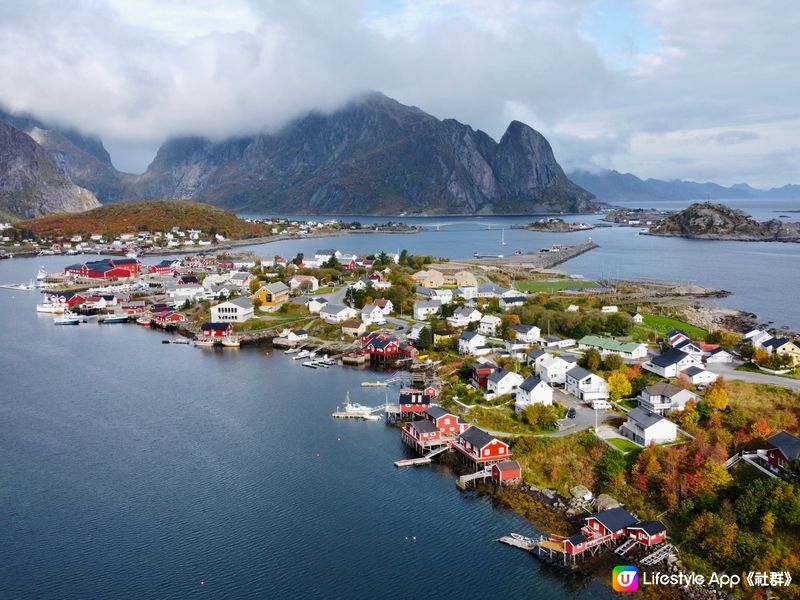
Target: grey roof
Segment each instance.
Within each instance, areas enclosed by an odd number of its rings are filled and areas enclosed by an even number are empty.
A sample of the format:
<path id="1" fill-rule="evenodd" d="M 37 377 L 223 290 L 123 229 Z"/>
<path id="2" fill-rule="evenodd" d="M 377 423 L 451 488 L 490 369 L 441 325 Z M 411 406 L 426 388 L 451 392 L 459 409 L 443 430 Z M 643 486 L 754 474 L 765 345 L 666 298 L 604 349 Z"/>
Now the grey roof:
<path id="1" fill-rule="evenodd" d="M 544 336 L 544 340 L 548 342 L 554 342 L 561 341 L 561 338 L 557 336 L 548 335 L 550 336 Z"/>
<path id="2" fill-rule="evenodd" d="M 481 449 L 496 439 L 485 431 L 476 427 L 472 426 L 458 436 L 479 449 Z"/>
<path id="3" fill-rule="evenodd" d="M 500 381 L 507 375 L 511 372 L 501 368 L 489 375 L 488 380 L 496 383 Z"/>
<path id="4" fill-rule="evenodd" d="M 700 350 L 699 346 L 692 341 L 688 339 L 684 340 L 683 340 L 675 345 L 674 348 L 682 349 L 683 348 L 687 346 L 692 346 L 698 350 Z"/>
<path id="5" fill-rule="evenodd" d="M 471 331 L 466 330 L 461 333 L 461 334 L 459 338 L 461 340 L 467 341 L 471 340 L 479 335 L 478 333 Z"/>
<path id="6" fill-rule="evenodd" d="M 705 371 L 701 368 L 696 366 L 693 366 L 686 370 L 685 372 L 687 376 L 692 377 Z"/>
<path id="7" fill-rule="evenodd" d="M 651 412 L 641 406 L 637 406 L 636 408 L 632 409 L 627 413 L 627 417 L 638 424 L 642 429 L 646 429 L 659 422 L 665 418 L 662 416 Z"/>
<path id="8" fill-rule="evenodd" d="M 469 317 L 475 310 L 474 308 L 468 307 L 462 307 L 454 312 L 453 314 L 454 316 L 458 316 Z"/>
<path id="9" fill-rule="evenodd" d="M 574 546 L 587 542 L 588 540 L 585 535 L 581 534 L 577 534 L 568 538 L 564 541 L 568 541 Z"/>
<path id="10" fill-rule="evenodd" d="M 434 294 L 434 290 L 431 288 L 427 288 L 420 286 L 416 286 L 415 291 L 416 294 L 421 295 L 427 297 L 432 297 Z"/>
<path id="11" fill-rule="evenodd" d="M 779 449 L 784 454 L 788 460 L 800 459 L 800 438 L 783 431 L 781 431 L 768 438 L 767 442 L 774 447 Z"/>
<path id="12" fill-rule="evenodd" d="M 414 303 L 414 308 L 441 308 L 442 304 L 439 300 L 430 300 L 428 301 L 418 301 Z"/>
<path id="13" fill-rule="evenodd" d="M 532 360 L 536 360 L 537 359 L 543 355 L 549 353 L 544 349 L 540 348 L 536 348 L 528 353 L 528 358 Z"/>
<path id="14" fill-rule="evenodd" d="M 591 515 L 610 531 L 618 531 L 628 527 L 637 523 L 637 519 L 623 507 L 619 507 L 597 513 Z"/>
<path id="15" fill-rule="evenodd" d="M 439 431 L 436 426 L 432 421 L 425 419 L 421 420 L 412 421 L 410 424 L 411 427 L 420 433 L 431 433 Z"/>
<path id="16" fill-rule="evenodd" d="M 654 365 L 665 368 L 676 364 L 685 358 L 690 355 L 676 348 L 673 348 L 664 353 L 659 356 L 653 358 L 651 361 Z"/>
<path id="17" fill-rule="evenodd" d="M 425 412 L 431 417 L 435 419 L 453 414 L 439 406 L 430 406 Z"/>
<path id="18" fill-rule="evenodd" d="M 529 392 L 542 382 L 541 378 L 537 376 L 531 376 L 527 378 L 520 384 L 519 389 Z"/>
<path id="19" fill-rule="evenodd" d="M 650 536 L 656 535 L 667 529 L 663 523 L 659 521 L 641 521 L 633 525 L 629 526 L 630 529 L 640 529 L 646 532 Z"/>
<path id="20" fill-rule="evenodd" d="M 719 347 L 713 350 L 709 353 L 710 355 L 714 355 L 723 353 L 730 354 L 725 348 Z"/>
<path id="21" fill-rule="evenodd" d="M 477 289 L 479 294 L 492 293 L 500 295 L 508 291 L 508 289 L 492 283 L 485 283 L 480 285 L 479 285 Z"/>
<path id="22" fill-rule="evenodd" d="M 787 338 L 784 337 L 780 338 L 774 338 L 767 341 L 762 344 L 763 347 L 778 348 L 791 341 Z"/>
<path id="23" fill-rule="evenodd" d="M 505 460 L 500 462 L 495 465 L 498 469 L 501 472 L 509 470 L 516 470 L 521 468 L 519 463 L 514 460 Z"/>
<path id="24" fill-rule="evenodd" d="M 535 326 L 524 324 L 514 324 L 516 325 L 511 325 L 511 329 L 522 334 L 526 334 L 532 330 Z"/>
<path id="25" fill-rule="evenodd" d="M 321 309 L 321 312 L 334 315 L 339 313 L 348 308 L 346 306 L 339 304 L 331 304 L 329 303 Z"/>
<path id="26" fill-rule="evenodd" d="M 523 296 L 509 296 L 505 297 L 501 297 L 501 301 L 506 304 L 521 302 L 525 303 L 524 302 L 526 298 Z"/>
<path id="27" fill-rule="evenodd" d="M 234 304 L 242 308 L 253 308 L 253 303 L 249 298 L 245 297 L 242 297 L 227 301 L 233 305 Z"/>
<path id="28" fill-rule="evenodd" d="M 289 290 L 288 286 L 281 282 L 277 282 L 266 285 L 265 287 L 269 292 L 274 293 L 278 293 Z"/>
<path id="29" fill-rule="evenodd" d="M 647 387 L 646 391 L 651 395 L 671 397 L 684 390 L 682 388 L 665 381 L 663 381 Z"/>
<path id="30" fill-rule="evenodd" d="M 579 366 L 576 366 L 566 372 L 566 375 L 575 379 L 580 380 L 584 379 L 592 374 L 591 372 Z"/>

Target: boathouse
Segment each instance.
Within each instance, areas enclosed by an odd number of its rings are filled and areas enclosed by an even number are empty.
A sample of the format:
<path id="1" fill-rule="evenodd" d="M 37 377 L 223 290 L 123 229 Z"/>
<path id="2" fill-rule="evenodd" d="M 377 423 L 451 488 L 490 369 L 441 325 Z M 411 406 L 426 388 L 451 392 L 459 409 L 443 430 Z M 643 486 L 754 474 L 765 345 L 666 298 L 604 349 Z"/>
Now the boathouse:
<path id="1" fill-rule="evenodd" d="M 229 336 L 232 331 L 232 327 L 231 323 L 208 322 L 203 324 L 201 327 L 201 333 L 203 338 L 220 338 Z"/>
<path id="2" fill-rule="evenodd" d="M 491 475 L 493 482 L 498 485 L 512 485 L 521 482 L 521 466 L 516 460 L 505 460 L 504 461 L 497 463 L 492 466 Z"/>
<path id="3" fill-rule="evenodd" d="M 401 416 L 407 417 L 425 413 L 429 408 L 433 399 L 436 395 L 435 388 L 428 388 L 424 390 L 412 388 L 405 388 L 400 390 L 399 397 L 399 404 Z"/>
<path id="4" fill-rule="evenodd" d="M 647 547 L 650 547 L 662 542 L 666 539 L 666 534 L 667 528 L 661 521 L 641 521 L 627 528 L 630 537 Z"/>
<path id="5" fill-rule="evenodd" d="M 512 456 L 508 445 L 480 428 L 472 426 L 458 436 L 453 446 L 458 451 L 463 463 L 475 471 L 485 467 L 508 459 Z"/>
<path id="6" fill-rule="evenodd" d="M 64 274 L 76 277 L 93 279 L 124 278 L 130 277 L 138 275 L 141 263 L 136 259 L 129 259 L 106 259 L 82 263 L 78 263 L 65 267 Z"/>

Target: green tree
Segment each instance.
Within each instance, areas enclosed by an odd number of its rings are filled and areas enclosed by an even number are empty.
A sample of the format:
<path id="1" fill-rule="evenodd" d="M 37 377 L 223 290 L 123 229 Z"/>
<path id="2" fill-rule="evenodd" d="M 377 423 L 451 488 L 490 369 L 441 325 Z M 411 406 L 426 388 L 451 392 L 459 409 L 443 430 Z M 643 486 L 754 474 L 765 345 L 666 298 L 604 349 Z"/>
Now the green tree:
<path id="1" fill-rule="evenodd" d="M 303 263 L 304 258 L 304 254 L 302 253 L 297 253 L 295 257 L 293 258 L 291 262 L 296 265 L 298 266 Z"/>
<path id="2" fill-rule="evenodd" d="M 620 355 L 616 354 L 608 354 L 603 358 L 602 365 L 604 370 L 611 371 L 615 371 L 620 369 L 624 366 L 624 361 Z"/>
<path id="3" fill-rule="evenodd" d="M 433 335 L 431 327 L 425 326 L 420 332 L 417 341 L 416 345 L 419 350 L 427 350 L 433 347 Z"/>
<path id="4" fill-rule="evenodd" d="M 583 365 L 588 369 L 592 371 L 596 371 L 600 368 L 602 361 L 602 357 L 599 351 L 593 348 L 589 348 L 584 354 L 582 361 Z"/>

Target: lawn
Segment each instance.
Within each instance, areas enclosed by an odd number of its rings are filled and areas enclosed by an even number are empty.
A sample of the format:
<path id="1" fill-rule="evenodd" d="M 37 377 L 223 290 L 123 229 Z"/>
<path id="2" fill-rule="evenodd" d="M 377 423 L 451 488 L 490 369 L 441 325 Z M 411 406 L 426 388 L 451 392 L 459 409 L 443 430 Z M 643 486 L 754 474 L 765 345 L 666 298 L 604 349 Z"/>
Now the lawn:
<path id="1" fill-rule="evenodd" d="M 609 438 L 607 441 L 613 446 L 617 449 L 624 453 L 641 449 L 641 447 L 636 444 L 628 439 L 620 438 Z"/>
<path id="2" fill-rule="evenodd" d="M 708 331 L 673 318 L 657 315 L 651 315 L 647 314 L 643 315 L 644 323 L 634 327 L 634 337 L 640 337 L 636 334 L 643 334 L 642 338 L 654 333 L 662 336 L 674 329 L 680 329 L 687 333 L 691 338 L 696 340 L 704 338 Z"/>
<path id="3" fill-rule="evenodd" d="M 736 368 L 737 371 L 741 371 L 763 373 L 757 366 L 752 363 L 748 362 L 743 364 Z M 800 368 L 787 374 L 778 376 L 787 378 L 796 379 L 800 379 Z"/>
<path id="4" fill-rule="evenodd" d="M 515 286 L 518 290 L 528 292 L 556 292 L 571 288 L 584 288 L 599 287 L 596 281 L 559 279 L 557 280 L 529 280 L 515 281 Z"/>

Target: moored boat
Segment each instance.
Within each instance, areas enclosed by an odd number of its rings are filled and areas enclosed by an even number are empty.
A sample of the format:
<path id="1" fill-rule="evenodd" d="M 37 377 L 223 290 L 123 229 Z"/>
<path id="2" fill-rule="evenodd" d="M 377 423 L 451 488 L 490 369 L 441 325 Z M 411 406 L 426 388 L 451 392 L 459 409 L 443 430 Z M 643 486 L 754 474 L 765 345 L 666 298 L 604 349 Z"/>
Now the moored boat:
<path id="1" fill-rule="evenodd" d="M 119 323 L 128 323 L 128 314 L 110 314 L 105 316 L 98 319 L 100 323 L 110 324 Z"/>
<path id="2" fill-rule="evenodd" d="M 195 340 L 194 345 L 200 347 L 211 347 L 215 345 L 215 341 L 212 339 L 199 339 Z"/>
<path id="3" fill-rule="evenodd" d="M 223 347 L 236 348 L 240 347 L 240 340 L 239 336 L 234 336 L 232 337 L 227 337 L 222 339 L 221 343 Z"/>
<path id="4" fill-rule="evenodd" d="M 44 303 L 36 305 L 36 311 L 40 313 L 57 314 L 61 314 L 65 312 L 65 305 L 57 303 L 46 302 Z"/>
<path id="5" fill-rule="evenodd" d="M 143 326 L 150 326 L 151 324 L 151 319 L 152 318 L 143 316 L 136 319 L 136 323 Z"/>
<path id="6" fill-rule="evenodd" d="M 54 318 L 54 325 L 77 325 L 81 322 L 79 317 L 68 312 L 65 312 L 63 316 Z"/>

